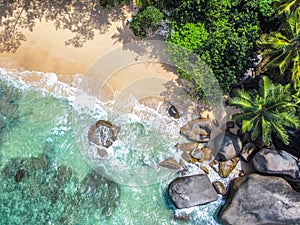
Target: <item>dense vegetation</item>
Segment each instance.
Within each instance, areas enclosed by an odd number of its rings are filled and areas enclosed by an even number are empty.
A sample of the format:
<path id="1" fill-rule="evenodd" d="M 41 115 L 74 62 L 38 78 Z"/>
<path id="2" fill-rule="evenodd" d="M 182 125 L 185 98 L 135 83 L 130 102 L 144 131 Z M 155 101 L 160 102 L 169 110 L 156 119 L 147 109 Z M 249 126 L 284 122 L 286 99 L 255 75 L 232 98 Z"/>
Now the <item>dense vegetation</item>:
<path id="1" fill-rule="evenodd" d="M 159 21 L 144 15 L 151 9 L 160 18 L 164 17 L 164 23 L 168 24 L 168 36 L 166 41 L 189 50 L 195 54 L 211 68 L 224 93 L 236 93 L 231 91 L 233 87 L 241 89 L 229 103 L 241 109 L 240 113 L 234 116 L 236 120 L 241 122 L 241 132 L 250 132 L 253 140 L 259 139 L 265 145 L 270 145 L 275 137 L 279 139 L 285 144 L 289 144 L 289 135 L 286 129 L 300 129 L 299 119 L 300 87 L 300 11 L 300 0 L 180 0 L 176 1 L 162 0 L 139 0 L 140 11 L 134 18 L 134 26 L 132 26 L 134 33 L 142 39 L 150 34 L 144 28 L 152 28 L 151 32 L 153 33 L 153 28 L 159 28 Z M 189 67 L 182 64 L 189 64 L 189 60 L 184 60 L 181 52 L 172 52 L 173 47 L 168 49 L 172 54 L 174 62 L 178 65 L 180 76 L 193 82 L 197 93 L 201 96 L 201 87 L 197 80 L 199 75 L 191 74 L 182 68 Z M 262 55 L 263 59 L 258 65 L 258 55 Z M 251 88 L 245 89 L 248 83 Z"/>

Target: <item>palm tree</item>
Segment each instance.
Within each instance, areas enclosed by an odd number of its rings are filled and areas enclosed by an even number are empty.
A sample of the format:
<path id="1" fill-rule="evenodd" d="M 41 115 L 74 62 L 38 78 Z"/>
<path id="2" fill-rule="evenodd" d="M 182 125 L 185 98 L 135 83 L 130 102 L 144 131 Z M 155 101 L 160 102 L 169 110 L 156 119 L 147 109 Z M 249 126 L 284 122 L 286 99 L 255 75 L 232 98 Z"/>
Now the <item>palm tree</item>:
<path id="1" fill-rule="evenodd" d="M 270 61 L 264 66 L 267 69 L 274 67 L 279 67 L 280 75 L 284 76 L 286 75 L 291 76 L 291 80 L 294 82 L 300 79 L 300 16 L 300 6 L 295 11 L 288 15 L 286 21 L 286 26 L 283 27 L 282 32 L 273 32 L 269 34 L 265 34 L 261 35 L 260 39 L 256 42 L 258 46 L 263 49 L 262 55 L 270 57 Z"/>
<path id="2" fill-rule="evenodd" d="M 275 85 L 266 77 L 264 77 L 260 80 L 258 93 L 249 93 L 242 91 L 238 92 L 238 96 L 228 101 L 231 105 L 241 109 L 243 112 L 233 115 L 233 119 L 242 122 L 242 132 L 251 132 L 251 136 L 252 140 L 261 138 L 265 145 L 270 145 L 272 131 L 286 144 L 288 144 L 288 135 L 285 127 L 300 128 L 300 120 L 295 114 L 297 105 L 291 101 L 290 84 L 284 86 L 280 85 Z"/>
<path id="3" fill-rule="evenodd" d="M 289 14 L 295 10 L 299 5 L 300 4 L 300 0 L 283 0 L 275 4 L 275 8 L 276 8 L 279 14 L 280 14 L 284 13 Z"/>

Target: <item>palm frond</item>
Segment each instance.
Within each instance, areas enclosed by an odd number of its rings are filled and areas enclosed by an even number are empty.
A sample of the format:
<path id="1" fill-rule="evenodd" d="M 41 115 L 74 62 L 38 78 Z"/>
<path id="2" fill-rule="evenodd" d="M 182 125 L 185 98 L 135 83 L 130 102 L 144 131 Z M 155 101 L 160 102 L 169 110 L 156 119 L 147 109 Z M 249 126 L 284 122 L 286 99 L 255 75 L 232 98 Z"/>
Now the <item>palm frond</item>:
<path id="1" fill-rule="evenodd" d="M 297 82 L 297 80 L 300 80 L 300 54 L 299 50 L 297 50 L 296 55 L 293 59 L 293 63 L 292 76 L 292 81 Z"/>
<path id="2" fill-rule="evenodd" d="M 284 143 L 284 144 L 288 145 L 289 143 L 288 139 L 288 135 L 286 131 L 282 125 L 274 122 L 271 122 L 272 126 L 276 131 L 277 135 Z"/>
<path id="3" fill-rule="evenodd" d="M 239 97 L 236 97 L 229 100 L 229 102 L 230 105 L 237 107 L 244 111 L 251 110 L 251 109 L 253 106 L 253 104 L 251 102 L 246 100 Z"/>
<path id="4" fill-rule="evenodd" d="M 293 60 L 294 56 L 294 52 L 292 51 L 288 53 L 285 57 L 279 64 L 279 66 L 280 74 L 284 74 L 287 68 Z"/>
<path id="5" fill-rule="evenodd" d="M 260 80 L 259 85 L 259 93 L 262 98 L 266 98 L 268 97 L 270 92 L 274 89 L 274 86 L 268 77 L 265 76 Z"/>
<path id="6" fill-rule="evenodd" d="M 283 120 L 285 125 L 289 127 L 298 128 L 300 127 L 300 121 L 298 117 L 293 113 L 287 112 L 283 112 L 280 114 L 280 118 L 281 116 Z"/>
<path id="7" fill-rule="evenodd" d="M 254 140 L 258 138 L 261 132 L 261 127 L 260 120 L 257 120 L 253 127 L 253 129 L 251 135 L 252 140 Z"/>
<path id="8" fill-rule="evenodd" d="M 263 142 L 267 145 L 269 145 L 271 140 L 271 124 L 270 122 L 265 120 L 264 116 L 262 116 L 261 119 L 261 124 L 262 134 L 262 138 Z"/>
<path id="9" fill-rule="evenodd" d="M 279 14 L 285 13 L 289 14 L 291 12 L 291 8 L 296 4 L 297 0 L 284 0 L 276 4 L 275 5 L 276 9 L 277 9 Z"/>

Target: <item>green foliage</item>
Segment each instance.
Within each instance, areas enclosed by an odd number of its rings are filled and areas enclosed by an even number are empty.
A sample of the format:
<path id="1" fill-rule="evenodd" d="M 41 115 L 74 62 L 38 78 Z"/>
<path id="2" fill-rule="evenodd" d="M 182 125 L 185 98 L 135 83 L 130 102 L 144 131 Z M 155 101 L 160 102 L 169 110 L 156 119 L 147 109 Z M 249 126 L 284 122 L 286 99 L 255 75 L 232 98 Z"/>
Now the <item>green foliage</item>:
<path id="1" fill-rule="evenodd" d="M 169 41 L 179 44 L 192 50 L 197 54 L 210 66 L 219 82 L 224 92 L 228 92 L 231 88 L 245 72 L 250 67 L 250 60 L 253 50 L 254 41 L 260 36 L 260 17 L 258 16 L 261 9 L 258 5 L 255 9 L 257 1 L 250 6 L 244 7 L 250 2 L 242 1 L 222 1 L 212 0 L 210 1 L 180 1 L 175 3 L 179 6 L 170 10 L 170 17 L 176 20 L 175 32 L 170 35 Z M 186 29 L 187 23 L 190 28 L 192 23 L 197 24 L 204 24 L 208 34 L 205 41 L 194 38 L 186 38 L 187 34 Z M 190 42 L 185 44 L 183 43 L 185 40 Z M 180 34 L 184 37 L 179 38 Z"/>
<path id="2" fill-rule="evenodd" d="M 208 33 L 203 23 L 195 23 L 197 24 L 191 23 L 187 23 L 175 32 L 170 36 L 169 41 L 182 47 L 190 50 L 195 51 L 201 47 L 202 47 L 204 43 L 207 39 L 209 34 Z"/>
<path id="3" fill-rule="evenodd" d="M 142 11 L 137 14 L 137 15 L 133 17 L 133 21 L 130 24 L 130 28 L 136 36 L 140 37 L 141 38 L 145 37 L 149 34 L 156 31 L 158 28 L 163 18 L 163 14 L 160 10 L 153 6 L 148 6 Z"/>
<path id="4" fill-rule="evenodd" d="M 238 96 L 230 100 L 230 104 L 242 110 L 242 112 L 234 115 L 233 118 L 239 121 L 242 121 L 242 132 L 251 132 L 251 138 L 254 140 L 260 137 L 266 145 L 269 145 L 271 141 L 271 135 L 274 131 L 280 139 L 286 144 L 288 144 L 288 135 L 285 127 L 300 128 L 300 122 L 299 117 L 295 116 L 297 105 L 291 100 L 290 86 L 289 84 L 284 86 L 280 85 L 274 85 L 267 77 L 263 77 L 261 81 L 260 81 L 258 94 L 249 93 L 242 91 L 238 92 Z"/>
<path id="5" fill-rule="evenodd" d="M 299 8 L 287 16 L 286 23 L 281 32 L 272 32 L 268 34 L 263 34 L 257 42 L 257 45 L 262 48 L 262 54 L 270 57 L 270 61 L 265 65 L 265 69 L 279 68 L 279 74 L 285 79 L 291 80 L 295 82 L 300 79 L 300 42 L 300 25 L 299 27 L 300 19 L 300 8 Z"/>
<path id="6" fill-rule="evenodd" d="M 110 8 L 114 7 L 118 4 L 129 4 L 130 2 L 130 0 L 99 0 L 100 5 L 105 8 Z"/>

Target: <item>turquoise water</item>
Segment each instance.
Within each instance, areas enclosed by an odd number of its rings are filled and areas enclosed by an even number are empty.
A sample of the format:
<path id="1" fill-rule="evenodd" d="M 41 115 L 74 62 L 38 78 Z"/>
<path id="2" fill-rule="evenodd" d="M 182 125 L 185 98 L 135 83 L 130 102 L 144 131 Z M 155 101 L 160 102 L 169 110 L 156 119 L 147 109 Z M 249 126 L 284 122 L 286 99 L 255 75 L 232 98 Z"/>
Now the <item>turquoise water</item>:
<path id="1" fill-rule="evenodd" d="M 1 173 L 0 180 L 0 224 L 112 224 L 117 225 L 138 224 L 218 224 L 215 219 L 215 214 L 222 200 L 203 206 L 196 207 L 186 210 L 175 210 L 167 194 L 167 187 L 172 177 L 151 185 L 133 187 L 115 183 L 101 176 L 93 170 L 82 154 L 81 146 L 77 145 L 77 137 L 74 133 L 74 117 L 71 98 L 62 97 L 41 89 L 18 82 L 3 75 L 0 79 L 1 104 L 7 103 L 9 107 L 1 110 L 0 157 L 0 169 Z M 133 122 L 128 125 L 142 135 L 147 137 L 147 142 L 158 140 L 157 132 L 152 133 L 138 123 Z M 184 211 L 190 213 L 191 220 L 187 222 L 178 222 L 173 220 L 173 215 Z M 143 161 L 143 164 L 150 165 L 166 155 L 158 156 L 154 154 Z M 159 145 L 165 147 L 174 145 L 167 136 L 161 139 L 164 143 Z M 118 159 L 129 164 L 134 162 L 123 153 Z M 120 137 L 126 137 L 126 133 L 122 133 Z M 131 141 L 130 148 L 134 148 Z M 60 91 L 54 89 L 54 93 Z M 144 139 L 138 139 L 143 143 Z M 126 143 L 125 138 L 122 144 Z"/>

